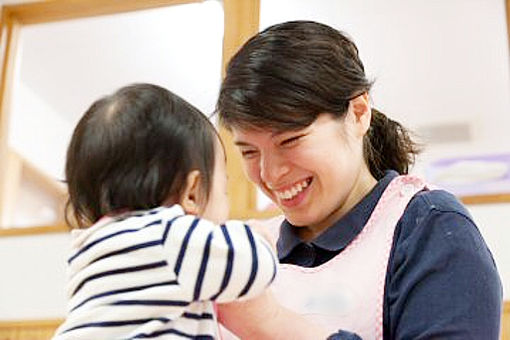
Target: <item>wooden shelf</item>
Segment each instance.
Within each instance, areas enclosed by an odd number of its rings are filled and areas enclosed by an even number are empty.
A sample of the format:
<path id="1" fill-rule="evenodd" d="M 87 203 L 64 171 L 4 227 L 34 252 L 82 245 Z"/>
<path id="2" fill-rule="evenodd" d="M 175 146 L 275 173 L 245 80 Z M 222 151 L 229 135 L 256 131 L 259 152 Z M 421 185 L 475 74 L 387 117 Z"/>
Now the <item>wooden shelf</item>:
<path id="1" fill-rule="evenodd" d="M 64 223 L 54 224 L 56 225 L 42 226 L 27 227 L 5 228 L 0 228 L 0 237 L 4 237 L 23 236 L 43 234 L 54 233 L 60 233 L 69 232 L 70 228 Z"/>
<path id="2" fill-rule="evenodd" d="M 483 204 L 506 203 L 510 203 L 510 193 L 502 193 L 500 194 L 475 195 L 471 196 L 464 196 L 460 197 L 460 200 L 465 204 L 471 205 L 476 204 Z"/>

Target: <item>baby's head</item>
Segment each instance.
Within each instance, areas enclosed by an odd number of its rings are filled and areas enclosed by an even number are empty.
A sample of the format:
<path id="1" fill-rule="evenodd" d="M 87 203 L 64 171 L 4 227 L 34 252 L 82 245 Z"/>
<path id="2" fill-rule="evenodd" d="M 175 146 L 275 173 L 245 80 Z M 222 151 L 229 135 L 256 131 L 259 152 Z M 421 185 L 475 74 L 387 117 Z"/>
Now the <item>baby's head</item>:
<path id="1" fill-rule="evenodd" d="M 88 109 L 75 128 L 68 150 L 65 170 L 69 193 L 69 206 L 78 227 L 85 227 L 94 223 L 104 216 L 126 211 L 141 210 L 180 203 L 187 213 L 203 216 L 219 223 L 228 216 L 228 203 L 226 195 L 226 178 L 224 149 L 214 127 L 201 112 L 178 96 L 159 86 L 148 84 L 134 84 L 120 89 L 113 94 L 99 99 Z"/>

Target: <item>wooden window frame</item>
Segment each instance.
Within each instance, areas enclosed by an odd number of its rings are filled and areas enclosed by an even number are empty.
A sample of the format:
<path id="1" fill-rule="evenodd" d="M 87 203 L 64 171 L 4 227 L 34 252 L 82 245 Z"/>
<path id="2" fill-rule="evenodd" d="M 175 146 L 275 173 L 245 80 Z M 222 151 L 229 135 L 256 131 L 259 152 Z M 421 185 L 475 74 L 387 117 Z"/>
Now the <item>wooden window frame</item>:
<path id="1" fill-rule="evenodd" d="M 99 0 L 51 0 L 24 4 L 6 5 L 1 8 L 0 31 L 0 164 L 6 165 L 9 159 L 9 152 L 7 142 L 9 112 L 17 46 L 18 31 L 25 25 L 38 24 L 66 20 L 130 12 L 174 5 L 203 2 L 204 0 Z M 223 0 L 224 15 L 223 70 L 227 62 L 235 52 L 249 37 L 258 32 L 259 20 L 260 0 Z M 227 169 L 230 179 L 228 184 L 232 209 L 231 218 L 245 218 L 249 216 L 257 216 L 256 208 L 256 189 L 244 176 L 240 164 L 240 159 L 231 142 L 230 134 L 221 128 L 220 133 L 225 140 L 226 150 L 228 161 Z M 14 236 L 69 231 L 68 227 L 63 222 L 56 225 L 19 228 L 0 228 L 0 236 Z M 0 217 L 5 200 L 9 199 L 6 195 L 9 178 L 5 175 L 0 175 Z"/>

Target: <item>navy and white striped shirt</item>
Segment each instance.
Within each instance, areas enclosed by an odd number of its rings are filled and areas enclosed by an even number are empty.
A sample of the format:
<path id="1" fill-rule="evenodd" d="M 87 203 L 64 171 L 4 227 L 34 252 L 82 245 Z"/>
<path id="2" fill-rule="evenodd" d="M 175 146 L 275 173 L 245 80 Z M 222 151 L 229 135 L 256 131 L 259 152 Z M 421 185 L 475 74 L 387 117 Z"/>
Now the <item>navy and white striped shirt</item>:
<path id="1" fill-rule="evenodd" d="M 220 226 L 192 215 L 186 215 L 178 204 L 168 208 L 160 207 L 152 210 L 134 212 L 103 219 L 90 228 L 82 230 L 73 230 L 72 252 L 68 262 L 69 281 L 67 288 L 69 300 L 67 319 L 58 329 L 54 339 L 127 339 L 150 338 L 164 339 L 183 338 L 211 339 L 216 336 L 217 324 L 212 301 L 226 302 L 253 297 L 261 293 L 275 278 L 277 260 L 268 243 L 240 221 L 229 221 Z"/>

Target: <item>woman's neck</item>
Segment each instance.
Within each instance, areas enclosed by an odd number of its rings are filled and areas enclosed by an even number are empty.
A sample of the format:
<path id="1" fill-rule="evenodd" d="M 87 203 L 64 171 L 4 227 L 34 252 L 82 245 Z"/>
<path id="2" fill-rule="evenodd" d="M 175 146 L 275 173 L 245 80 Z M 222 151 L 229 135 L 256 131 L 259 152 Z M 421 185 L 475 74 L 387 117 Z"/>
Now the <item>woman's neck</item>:
<path id="1" fill-rule="evenodd" d="M 298 230 L 298 235 L 303 241 L 307 242 L 316 238 L 344 216 L 356 205 L 371 192 L 371 190 L 377 185 L 377 180 L 373 177 L 368 168 L 361 171 L 352 190 L 347 197 L 347 198 L 340 207 L 334 211 L 325 219 L 319 223 L 313 225 L 300 227 Z"/>

